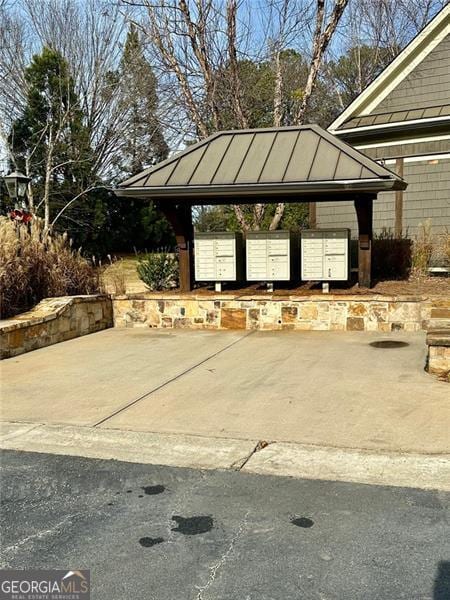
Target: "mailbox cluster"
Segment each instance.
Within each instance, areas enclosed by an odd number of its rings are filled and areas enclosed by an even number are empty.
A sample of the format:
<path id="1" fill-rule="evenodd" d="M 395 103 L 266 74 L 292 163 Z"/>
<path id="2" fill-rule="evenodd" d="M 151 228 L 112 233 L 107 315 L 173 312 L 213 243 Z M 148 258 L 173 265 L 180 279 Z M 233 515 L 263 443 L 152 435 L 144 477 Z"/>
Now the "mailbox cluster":
<path id="1" fill-rule="evenodd" d="M 288 231 L 261 231 L 248 233 L 246 237 L 246 280 L 252 282 L 259 281 L 263 282 L 286 281 L 297 278 L 299 257 L 301 257 L 301 279 L 308 281 L 340 281 L 347 280 L 349 276 L 349 239 L 350 233 L 348 229 L 331 230 L 307 230 L 300 233 L 300 249 L 298 235 Z M 244 278 L 243 241 L 242 234 L 229 232 L 211 233 L 196 233 L 195 238 L 195 279 L 200 282 L 240 281 Z"/>

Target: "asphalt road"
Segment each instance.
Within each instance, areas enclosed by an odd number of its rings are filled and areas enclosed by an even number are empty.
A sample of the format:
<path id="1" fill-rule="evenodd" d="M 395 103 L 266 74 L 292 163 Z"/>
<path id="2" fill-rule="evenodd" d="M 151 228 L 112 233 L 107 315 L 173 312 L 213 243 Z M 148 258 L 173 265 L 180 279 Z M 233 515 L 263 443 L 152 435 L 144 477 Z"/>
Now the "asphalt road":
<path id="1" fill-rule="evenodd" d="M 408 489 L 301 480 L 219 471 L 203 471 L 49 455 L 6 451 L 2 455 L 2 568 L 32 568 L 91 569 L 92 598 L 96 600 L 307 600 L 312 599 L 373 600 L 450 599 L 450 537 L 449 518 L 450 494 Z"/>

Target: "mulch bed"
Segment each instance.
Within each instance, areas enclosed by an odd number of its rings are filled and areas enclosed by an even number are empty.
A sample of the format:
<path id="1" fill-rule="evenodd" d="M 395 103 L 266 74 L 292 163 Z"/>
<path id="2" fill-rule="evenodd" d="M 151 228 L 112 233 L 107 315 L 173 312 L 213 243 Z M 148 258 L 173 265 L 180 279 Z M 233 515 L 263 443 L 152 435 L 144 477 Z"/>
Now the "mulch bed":
<path id="1" fill-rule="evenodd" d="M 374 282 L 371 289 L 360 288 L 356 282 L 340 283 L 330 282 L 329 293 L 335 295 L 370 295 L 377 294 L 389 296 L 403 295 L 414 296 L 441 296 L 450 298 L 450 277 L 429 277 L 404 280 L 390 280 Z M 275 282 L 273 296 L 295 295 L 304 296 L 316 295 L 322 293 L 322 284 L 305 283 L 296 286 L 291 283 Z M 248 295 L 267 294 L 267 288 L 263 285 L 257 284 L 240 287 L 236 284 L 226 283 L 222 285 L 222 294 L 226 294 L 244 296 Z M 212 296 L 217 295 L 213 285 L 203 285 L 195 288 L 191 293 Z"/>

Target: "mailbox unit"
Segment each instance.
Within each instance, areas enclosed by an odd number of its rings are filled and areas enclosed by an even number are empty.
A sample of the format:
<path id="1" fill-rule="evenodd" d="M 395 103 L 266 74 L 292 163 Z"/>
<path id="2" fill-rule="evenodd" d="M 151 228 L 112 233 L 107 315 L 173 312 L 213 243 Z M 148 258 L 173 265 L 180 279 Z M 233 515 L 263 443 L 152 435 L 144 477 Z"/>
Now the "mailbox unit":
<path id="1" fill-rule="evenodd" d="M 248 232 L 246 238 L 246 268 L 248 281 L 260 281 L 264 282 L 279 281 L 289 281 L 294 273 L 293 263 L 298 253 L 296 245 L 297 236 L 288 231 L 259 231 L 257 232 Z"/>
<path id="2" fill-rule="evenodd" d="M 234 281 L 241 280 L 243 275 L 243 249 L 242 234 L 231 232 L 212 232 L 210 233 L 196 233 L 194 238 L 195 258 L 195 277 L 196 281 L 211 282 Z"/>
<path id="3" fill-rule="evenodd" d="M 302 280 L 322 281 L 344 281 L 349 279 L 350 267 L 350 255 L 349 251 L 350 229 L 324 229 L 322 230 L 305 230 L 301 232 L 301 276 Z"/>

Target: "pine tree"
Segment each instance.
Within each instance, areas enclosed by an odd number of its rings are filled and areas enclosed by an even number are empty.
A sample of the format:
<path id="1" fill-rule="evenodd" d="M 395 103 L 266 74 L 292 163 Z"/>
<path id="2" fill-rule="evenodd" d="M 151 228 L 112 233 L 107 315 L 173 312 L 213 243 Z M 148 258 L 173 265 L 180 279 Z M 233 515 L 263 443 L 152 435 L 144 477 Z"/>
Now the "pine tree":
<path id="1" fill-rule="evenodd" d="M 150 64 L 145 58 L 142 44 L 137 29 L 132 25 L 128 33 L 120 68 L 120 73 L 122 92 L 122 100 L 127 110 L 129 126 L 123 148 L 123 155 L 121 169 L 123 173 L 134 174 L 140 171 L 145 167 L 158 162 L 167 157 L 168 147 L 164 139 L 157 117 L 158 100 L 157 93 L 157 81 Z"/>
<path id="2" fill-rule="evenodd" d="M 83 117 L 67 62 L 59 52 L 49 47 L 44 47 L 41 53 L 34 56 L 25 73 L 27 88 L 26 104 L 22 115 L 13 125 L 10 137 L 11 146 L 19 168 L 33 174 L 33 187 L 44 207 L 45 225 L 49 226 L 51 212 L 60 208 L 72 197 L 84 189 L 90 176 L 91 162 L 88 133 L 83 123 Z"/>

